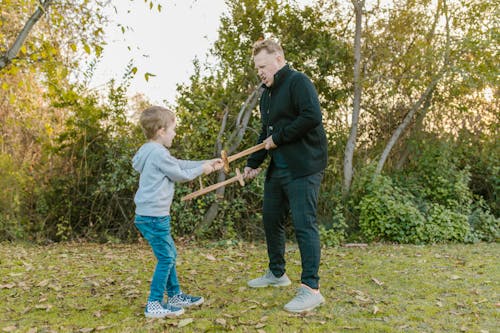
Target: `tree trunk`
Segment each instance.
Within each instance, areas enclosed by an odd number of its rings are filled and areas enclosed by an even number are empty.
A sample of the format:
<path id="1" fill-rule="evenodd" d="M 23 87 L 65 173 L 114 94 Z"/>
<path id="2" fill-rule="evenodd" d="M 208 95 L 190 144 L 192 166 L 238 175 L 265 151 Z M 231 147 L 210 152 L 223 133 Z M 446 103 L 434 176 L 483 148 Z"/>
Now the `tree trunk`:
<path id="1" fill-rule="evenodd" d="M 359 1 L 357 0 L 351 0 L 354 7 L 356 19 L 355 27 L 354 50 L 354 56 L 355 60 L 354 67 L 354 89 L 353 110 L 350 134 L 346 145 L 344 157 L 344 182 L 343 191 L 344 197 L 348 195 L 353 177 L 353 158 L 356 142 L 359 116 L 362 90 L 360 79 L 361 63 L 361 44 L 362 22 L 362 17 L 364 4 L 364 0 Z"/>
<path id="2" fill-rule="evenodd" d="M 0 56 L 0 71 L 12 62 L 19 52 L 29 33 L 37 22 L 43 15 L 51 4 L 52 0 L 47 0 L 43 1 L 40 1 L 38 6 L 36 10 L 28 20 L 16 39 L 13 45 L 8 49 L 6 53 Z"/>
<path id="3" fill-rule="evenodd" d="M 432 97 L 434 90 L 428 95 L 420 112 L 417 113 L 417 117 L 413 128 L 411 133 L 409 137 L 418 138 L 418 133 L 422 130 L 423 126 L 423 120 L 427 112 L 431 105 Z M 396 170 L 402 169 L 408 159 L 411 151 L 407 144 L 404 150 L 395 166 Z"/>
<path id="4" fill-rule="evenodd" d="M 432 80 L 418 100 L 411 108 L 404 118 L 402 122 L 395 131 L 391 137 L 384 150 L 379 160 L 375 173 L 380 174 L 387 159 L 393 147 L 399 139 L 402 134 L 407 128 L 416 112 L 419 110 L 422 104 L 428 97 L 432 92 L 440 79 L 446 71 L 444 67 L 433 80 Z"/>
<path id="5" fill-rule="evenodd" d="M 375 171 L 375 174 L 380 174 L 389 155 L 393 147 L 397 142 L 410 123 L 413 117 L 417 112 L 425 101 L 427 101 L 439 81 L 444 75 L 448 69 L 450 61 L 450 35 L 449 18 L 446 1 L 442 0 L 443 11 L 445 15 L 446 29 L 446 45 L 443 66 L 431 81 L 416 103 L 411 108 L 404 118 L 402 122 L 394 132 L 386 146 L 380 158 Z"/>
<path id="6" fill-rule="evenodd" d="M 245 134 L 252 111 L 255 107 L 264 89 L 259 84 L 248 97 L 240 109 L 238 116 L 236 120 L 236 125 L 234 130 L 230 135 L 226 147 L 227 147 L 226 151 L 229 157 L 237 149 Z M 208 229 L 218 214 L 219 205 L 218 201 L 214 201 L 207 211 L 203 219 L 200 229 L 202 231 Z M 221 125 L 221 129 L 217 139 L 216 148 L 217 156 L 219 156 L 223 146 L 222 143 L 222 136 L 225 130 L 229 110 L 226 109 Z M 224 186 L 217 189 L 215 193 L 218 198 L 224 198 L 225 186 Z M 217 182 L 221 182 L 225 180 L 226 176 L 223 170 L 220 170 L 217 178 Z"/>

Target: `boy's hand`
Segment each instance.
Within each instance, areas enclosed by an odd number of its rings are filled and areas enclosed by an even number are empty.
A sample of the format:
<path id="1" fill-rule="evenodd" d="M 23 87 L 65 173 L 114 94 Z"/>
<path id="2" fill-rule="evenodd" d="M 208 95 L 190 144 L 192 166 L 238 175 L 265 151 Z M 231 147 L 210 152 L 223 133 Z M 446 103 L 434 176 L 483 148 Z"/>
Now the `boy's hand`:
<path id="1" fill-rule="evenodd" d="M 211 164 L 214 169 L 214 171 L 217 170 L 221 170 L 223 168 L 224 164 L 222 159 L 220 158 L 215 158 L 217 159 L 213 159 L 209 162 L 213 163 Z"/>
<path id="2" fill-rule="evenodd" d="M 209 174 L 217 170 L 219 170 L 223 167 L 223 163 L 222 159 L 218 158 L 210 160 L 209 160 L 205 162 L 202 166 L 204 174 L 208 175 Z"/>

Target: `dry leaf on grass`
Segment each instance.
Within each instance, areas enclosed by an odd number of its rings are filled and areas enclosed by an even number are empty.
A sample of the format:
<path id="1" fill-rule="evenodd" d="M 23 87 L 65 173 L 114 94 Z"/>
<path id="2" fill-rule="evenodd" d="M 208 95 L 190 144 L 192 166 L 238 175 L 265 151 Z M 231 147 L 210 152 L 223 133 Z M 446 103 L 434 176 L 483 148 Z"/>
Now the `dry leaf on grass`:
<path id="1" fill-rule="evenodd" d="M 188 318 L 180 320 L 178 324 L 177 325 L 178 328 L 181 328 L 186 326 L 190 324 L 194 321 L 193 318 Z"/>
<path id="2" fill-rule="evenodd" d="M 376 284 L 379 286 L 383 286 L 385 284 L 376 278 L 372 277 L 371 280 Z"/>

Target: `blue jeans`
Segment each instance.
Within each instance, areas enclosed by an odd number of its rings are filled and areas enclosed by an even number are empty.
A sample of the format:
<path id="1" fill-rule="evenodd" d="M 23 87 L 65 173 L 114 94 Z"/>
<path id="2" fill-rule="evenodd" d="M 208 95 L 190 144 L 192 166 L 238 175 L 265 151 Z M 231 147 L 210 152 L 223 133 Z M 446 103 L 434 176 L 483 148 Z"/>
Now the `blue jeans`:
<path id="1" fill-rule="evenodd" d="M 180 288 L 176 271 L 176 261 L 177 253 L 173 239 L 170 232 L 170 216 L 153 217 L 147 216 L 135 215 L 135 225 L 150 245 L 157 260 L 157 264 L 152 279 L 148 301 L 157 301 L 162 302 L 165 290 L 169 298 L 180 293 Z"/>

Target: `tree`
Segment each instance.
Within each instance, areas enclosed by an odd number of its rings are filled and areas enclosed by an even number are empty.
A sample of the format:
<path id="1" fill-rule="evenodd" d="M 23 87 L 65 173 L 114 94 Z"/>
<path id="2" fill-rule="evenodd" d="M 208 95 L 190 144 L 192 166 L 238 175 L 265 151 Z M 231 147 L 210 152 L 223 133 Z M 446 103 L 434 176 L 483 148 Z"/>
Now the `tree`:
<path id="1" fill-rule="evenodd" d="M 350 189 L 353 175 L 353 158 L 356 142 L 358 127 L 358 122 L 360 110 L 362 87 L 360 76 L 361 68 L 361 43 L 362 21 L 363 16 L 364 0 L 351 0 L 354 7 L 355 15 L 355 26 L 354 49 L 354 68 L 353 83 L 354 89 L 353 108 L 350 134 L 346 144 L 344 159 L 344 195 L 347 195 Z"/>
<path id="2" fill-rule="evenodd" d="M 325 118 L 330 124 L 336 124 L 337 115 L 336 110 L 346 94 L 342 94 L 339 87 L 331 84 L 339 73 L 344 73 L 348 67 L 345 62 L 348 57 L 347 44 L 339 40 L 336 34 L 341 29 L 336 19 L 329 21 L 322 15 L 322 6 L 300 8 L 288 2 L 280 2 L 273 0 L 243 1 L 229 0 L 228 5 L 228 15 L 222 18 L 218 37 L 211 54 L 217 58 L 216 66 L 207 65 L 206 69 L 210 74 L 204 77 L 194 74 L 189 87 L 181 87 L 179 101 L 179 115 L 181 119 L 178 132 L 187 139 L 182 141 L 184 152 L 200 154 L 220 156 L 220 151 L 223 147 L 229 153 L 236 151 L 242 146 L 247 147 L 254 145 L 261 126 L 254 108 L 260 95 L 257 89 L 259 82 L 251 61 L 252 44 L 260 38 L 277 38 L 284 48 L 287 60 L 292 66 L 306 73 L 316 84 Z M 217 215 L 219 202 L 212 202 L 201 225 L 208 228 Z M 218 177 L 218 181 L 222 181 L 226 176 L 221 172 Z M 217 194 L 224 195 L 225 189 L 221 188 Z M 216 146 L 210 145 L 211 142 L 216 142 Z M 217 130 L 212 129 L 217 125 Z"/>
<path id="3" fill-rule="evenodd" d="M 28 20 L 13 44 L 4 54 L 0 56 L 0 71 L 6 66 L 11 63 L 14 58 L 16 57 L 20 50 L 29 33 L 38 21 L 47 10 L 52 1 L 53 0 L 45 0 L 38 3 L 35 11 Z"/>

